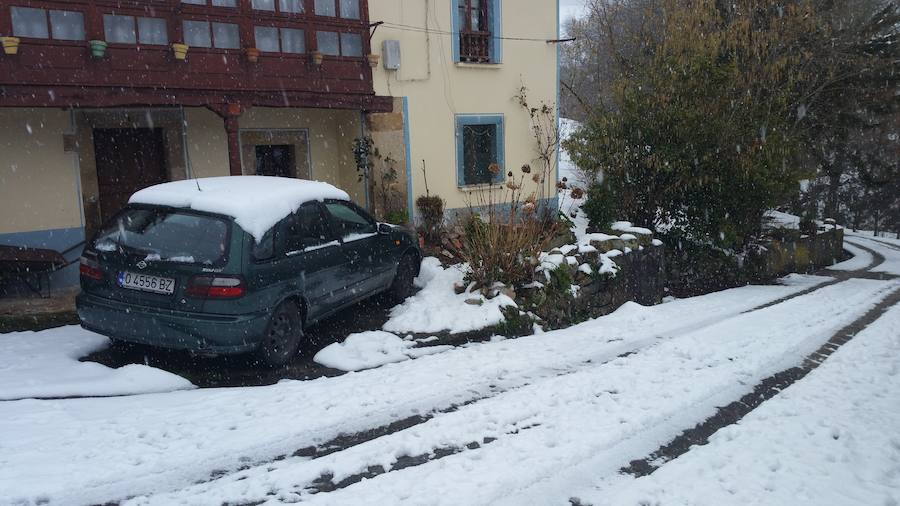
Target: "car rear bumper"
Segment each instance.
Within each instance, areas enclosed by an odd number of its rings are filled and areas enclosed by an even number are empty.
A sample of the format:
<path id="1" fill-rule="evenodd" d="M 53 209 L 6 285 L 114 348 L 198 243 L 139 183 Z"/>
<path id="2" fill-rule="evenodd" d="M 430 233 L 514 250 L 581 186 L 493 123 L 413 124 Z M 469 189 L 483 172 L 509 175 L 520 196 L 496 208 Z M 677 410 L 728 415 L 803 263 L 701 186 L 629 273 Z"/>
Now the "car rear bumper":
<path id="1" fill-rule="evenodd" d="M 238 315 L 219 315 L 178 311 L 127 304 L 81 292 L 76 299 L 77 312 L 84 328 L 117 340 L 166 348 L 186 350 L 207 354 L 236 354 L 255 350 L 264 334 L 269 316 L 265 313 Z"/>

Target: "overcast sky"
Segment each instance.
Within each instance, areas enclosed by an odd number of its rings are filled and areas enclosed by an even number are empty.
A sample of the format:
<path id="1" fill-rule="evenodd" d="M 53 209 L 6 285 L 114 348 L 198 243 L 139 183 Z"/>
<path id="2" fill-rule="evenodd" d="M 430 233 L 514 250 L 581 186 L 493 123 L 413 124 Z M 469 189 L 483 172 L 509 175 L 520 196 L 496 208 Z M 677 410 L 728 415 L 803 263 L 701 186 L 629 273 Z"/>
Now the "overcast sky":
<path id="1" fill-rule="evenodd" d="M 580 13 L 587 0 L 560 0 L 560 18 L 562 22 L 571 17 Z"/>

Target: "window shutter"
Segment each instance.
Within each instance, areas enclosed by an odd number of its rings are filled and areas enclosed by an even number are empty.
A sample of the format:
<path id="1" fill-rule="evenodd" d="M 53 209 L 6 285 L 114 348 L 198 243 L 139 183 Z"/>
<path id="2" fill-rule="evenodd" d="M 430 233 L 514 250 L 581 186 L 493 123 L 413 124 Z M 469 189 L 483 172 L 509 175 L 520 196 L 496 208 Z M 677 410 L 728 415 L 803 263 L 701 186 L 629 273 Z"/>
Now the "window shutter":
<path id="1" fill-rule="evenodd" d="M 465 0 L 453 0 L 450 2 L 452 11 L 451 14 L 451 36 L 452 58 L 452 62 L 456 63 L 460 61 L 460 32 L 461 28 L 459 25 L 459 14 L 460 2 Z"/>
<path id="2" fill-rule="evenodd" d="M 496 162 L 500 169 L 494 177 L 494 183 L 502 183 L 505 179 L 506 175 L 505 160 L 505 154 L 504 150 L 505 146 L 504 124 L 503 117 L 499 116 L 494 119 L 496 127 L 496 133 L 495 137 L 497 158 Z"/>
<path id="3" fill-rule="evenodd" d="M 490 0 L 489 9 L 489 16 L 491 27 L 491 49 L 490 53 L 491 57 L 490 61 L 493 65 L 502 63 L 502 8 L 501 9 L 502 0 Z M 456 38 L 458 43 L 458 35 Z"/>
<path id="4" fill-rule="evenodd" d="M 464 123 L 457 117 L 455 126 L 456 148 L 457 183 L 459 187 L 461 187 L 466 185 L 464 170 L 464 150 L 463 129 Z M 457 0 L 454 0 L 454 5 Z"/>

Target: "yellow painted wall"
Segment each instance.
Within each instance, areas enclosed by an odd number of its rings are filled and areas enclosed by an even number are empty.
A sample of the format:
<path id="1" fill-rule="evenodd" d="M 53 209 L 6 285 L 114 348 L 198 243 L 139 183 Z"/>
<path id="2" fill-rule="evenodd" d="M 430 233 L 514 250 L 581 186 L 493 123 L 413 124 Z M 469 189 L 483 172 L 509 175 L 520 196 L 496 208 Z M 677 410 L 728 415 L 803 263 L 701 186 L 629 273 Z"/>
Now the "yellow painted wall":
<path id="1" fill-rule="evenodd" d="M 75 155 L 64 151 L 63 135 L 70 130 L 70 112 L 57 109 L 44 108 L 40 109 L 0 108 L 0 174 L 0 234 L 78 227 L 82 226 Z"/>
<path id="2" fill-rule="evenodd" d="M 359 111 L 291 108 L 249 108 L 239 119 L 239 128 L 244 129 L 307 129 L 309 133 L 312 179 L 328 182 L 348 192 L 356 202 L 365 203 L 364 187 L 358 182 L 352 151 L 353 140 L 360 136 L 360 115 Z M 226 136 L 222 119 L 214 113 L 204 108 L 185 109 L 188 123 L 187 134 L 191 167 L 194 177 L 225 176 L 229 174 Z"/>
<path id="3" fill-rule="evenodd" d="M 373 52 L 381 54 L 383 40 L 400 40 L 402 64 L 399 71 L 387 71 L 381 62 L 373 74 L 376 94 L 408 98 L 413 187 L 414 197 L 425 193 L 421 160 L 426 162 L 428 186 L 432 193 L 439 193 L 447 202 L 448 209 L 459 208 L 480 199 L 457 187 L 455 127 L 455 114 L 504 114 L 506 170 L 519 174 L 519 168 L 526 163 L 536 166 L 536 144 L 530 129 L 528 115 L 514 98 L 522 84 L 527 87 L 531 105 L 549 104 L 555 108 L 557 89 L 557 47 L 544 41 L 557 38 L 557 2 L 553 0 L 502 0 L 502 37 L 537 38 L 541 41 L 502 40 L 502 63 L 497 65 L 455 64 L 452 57 L 451 20 L 452 0 L 369 0 L 370 20 L 418 28 L 410 30 L 383 24 L 376 30 L 372 43 Z M 545 194 L 552 197 L 555 180 L 549 180 Z"/>
<path id="4" fill-rule="evenodd" d="M 229 168 L 227 139 L 222 118 L 207 108 L 185 108 L 186 132 L 190 170 L 191 175 L 196 178 L 220 176 L 229 176 Z"/>

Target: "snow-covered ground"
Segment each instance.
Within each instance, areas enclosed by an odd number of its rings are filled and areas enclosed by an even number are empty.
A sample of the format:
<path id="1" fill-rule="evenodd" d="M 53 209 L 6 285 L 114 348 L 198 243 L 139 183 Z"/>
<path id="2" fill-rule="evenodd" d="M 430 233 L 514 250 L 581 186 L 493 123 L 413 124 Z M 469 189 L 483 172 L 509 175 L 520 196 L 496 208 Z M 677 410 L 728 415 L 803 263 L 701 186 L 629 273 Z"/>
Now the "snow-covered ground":
<path id="1" fill-rule="evenodd" d="M 859 231 L 853 232 L 848 229 L 848 231 L 851 235 L 855 235 L 888 243 L 896 246 L 900 246 L 900 238 L 898 238 L 896 234 L 892 233 L 881 233 L 877 236 L 875 236 L 873 231 Z"/>
<path id="2" fill-rule="evenodd" d="M 79 362 L 78 358 L 105 348 L 110 344 L 107 338 L 76 326 L 68 326 L 39 332 L 19 332 L 0 334 L 0 401 L 33 397 L 46 398 L 80 396 L 107 396 L 170 391 L 194 388 L 190 382 L 176 375 L 143 365 L 136 364 L 114 369 L 92 362 Z"/>
<path id="3" fill-rule="evenodd" d="M 265 462 L 296 449 L 326 442 L 342 433 L 355 433 L 418 414 L 446 408 L 563 373 L 614 359 L 620 354 L 653 346 L 662 339 L 677 337 L 827 280 L 809 276 L 796 276 L 790 286 L 752 286 L 651 307 L 628 304 L 612 315 L 564 330 L 519 339 L 472 345 L 417 359 L 339 377 L 302 381 L 284 381 L 268 387 L 209 389 L 114 398 L 53 401 L 26 400 L 0 403 L 0 434 L 16 434 L 15 438 L 0 438 L 0 490 L 9 490 L 9 498 L 28 500 L 46 498 L 58 503 L 100 503 L 133 495 L 178 489 L 208 478 L 215 470 L 234 470 L 249 463 Z"/>
<path id="4" fill-rule="evenodd" d="M 851 279 L 827 285 L 831 277 L 792 275 L 777 286 L 749 286 L 649 307 L 628 303 L 613 314 L 559 331 L 443 349 L 418 358 L 407 340 L 382 332 L 368 341 L 363 334 L 333 348 L 322 360 L 346 369 L 378 367 L 331 378 L 283 382 L 265 387 L 200 389 L 116 397 L 0 401 L 0 504 L 91 504 L 122 500 L 132 504 L 310 503 L 315 504 L 541 505 L 568 504 L 572 496 L 597 505 L 741 504 L 896 505 L 900 454 L 900 352 L 897 307 L 827 360 L 823 366 L 750 414 L 738 425 L 721 430 L 707 447 L 695 448 L 645 479 L 624 478 L 618 471 L 752 390 L 762 378 L 796 365 L 840 330 L 900 288 L 900 280 Z M 31 335 L 42 343 L 71 343 L 45 346 L 30 362 L 50 361 L 39 379 L 54 382 L 54 372 L 81 367 L 73 357 L 105 344 L 74 326 Z M 453 313 L 474 307 L 452 291 L 445 282 L 431 316 L 409 315 L 427 323 L 467 318 Z M 900 274 L 900 249 L 855 235 L 849 239 L 885 257 L 884 272 Z M 462 273 L 429 266 L 418 281 L 427 290 L 431 279 Z M 292 456 L 297 450 L 312 447 L 331 448 L 320 457 Z M 374 438 L 372 431 L 412 417 L 421 417 Z M 324 483 L 340 483 L 336 490 L 312 493 Z M 3 393 L 19 386 L 13 378 L 0 386 Z M 381 469 L 358 483 L 354 475 Z M 770 307 L 758 307 L 795 295 Z"/>
<path id="5" fill-rule="evenodd" d="M 749 414 L 738 424 L 724 429 L 712 437 L 709 444 L 695 449 L 667 464 L 650 476 L 634 480 L 622 478 L 619 483 L 582 494 L 582 498 L 596 505 L 717 505 L 730 504 L 770 506 L 781 505 L 893 505 L 900 503 L 900 306 L 895 306 L 801 381 L 790 387 Z"/>
<path id="6" fill-rule="evenodd" d="M 559 158 L 559 179 L 567 178 L 567 181 L 579 186 L 585 186 L 586 182 L 583 179 L 581 174 L 572 161 L 568 152 L 564 149 L 560 149 Z M 580 123 L 572 119 L 560 118 L 560 135 L 561 139 L 568 139 L 574 131 L 580 127 Z"/>
<path id="7" fill-rule="evenodd" d="M 489 300 L 478 293 L 466 293 L 457 294 L 454 290 L 454 285 L 464 285 L 464 271 L 459 266 L 443 267 L 437 258 L 429 257 L 423 260 L 420 274 L 414 282 L 422 290 L 391 310 L 391 317 L 382 328 L 387 331 L 400 332 L 433 333 L 444 331 L 457 333 L 481 329 L 500 323 L 505 319 L 500 309 L 507 306 L 516 306 L 515 301 L 502 294 Z M 467 303 L 479 300 L 478 304 Z"/>
<path id="8" fill-rule="evenodd" d="M 761 379 L 798 362 L 842 326 L 858 317 L 900 283 L 852 280 L 764 310 L 743 315 L 685 333 L 676 339 L 666 338 L 636 354 L 625 357 L 611 356 L 575 370 L 538 379 L 436 417 L 416 426 L 319 459 L 293 458 L 240 471 L 215 481 L 149 499 L 136 500 L 135 504 L 217 504 L 228 502 L 282 501 L 340 505 L 351 504 L 564 504 L 572 491 L 599 471 L 612 474 L 630 459 L 641 457 L 695 423 L 713 414 L 717 407 L 748 392 Z M 429 455 L 442 448 L 461 449 L 458 453 L 414 467 L 390 472 L 330 493 L 312 494 L 304 491 L 319 476 L 330 473 L 336 482 L 379 464 L 388 470 L 403 455 Z M 579 333 L 602 332 L 602 319 L 582 327 Z M 506 342 L 511 360 L 521 355 L 515 348 L 519 341 Z M 484 443 L 485 438 L 497 438 L 477 449 L 463 450 L 472 442 Z M 564 337 L 547 334 L 541 337 L 557 342 Z M 451 352 L 429 358 L 451 359 Z M 683 300 L 660 307 L 677 307 Z M 410 363 L 425 366 L 426 359 Z M 804 318 L 795 317 L 802 310 Z"/>
<path id="9" fill-rule="evenodd" d="M 406 339 L 401 338 L 394 334 L 382 331 L 368 331 L 349 335 L 343 342 L 331 344 L 319 351 L 314 357 L 315 362 L 330 368 L 346 371 L 357 371 L 376 367 L 391 363 L 403 361 L 445 351 L 451 346 L 436 346 L 420 348 L 415 347 L 416 343 L 412 338 Z"/>
<path id="10" fill-rule="evenodd" d="M 861 248 L 849 241 L 845 240 L 843 248 L 853 256 L 849 259 L 828 267 L 829 270 L 840 271 L 852 271 L 864 269 L 872 263 L 873 257 L 869 252 Z"/>
<path id="11" fill-rule="evenodd" d="M 875 238 L 868 234 L 855 233 L 845 229 L 845 244 L 858 245 L 864 246 L 871 249 L 884 256 L 885 260 L 882 264 L 872 269 L 873 272 L 890 273 L 888 274 L 900 275 L 900 243 L 896 244 L 890 240 L 880 237 Z"/>
<path id="12" fill-rule="evenodd" d="M 798 230 L 801 219 L 798 216 L 774 210 L 769 210 L 764 215 L 764 219 L 767 223 L 767 225 L 773 228 L 780 228 Z"/>

